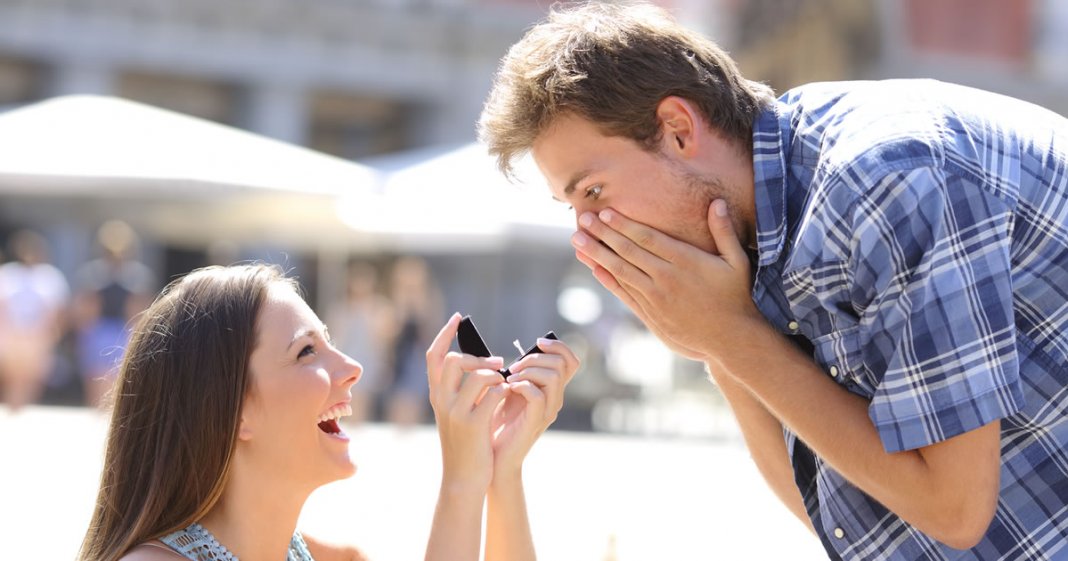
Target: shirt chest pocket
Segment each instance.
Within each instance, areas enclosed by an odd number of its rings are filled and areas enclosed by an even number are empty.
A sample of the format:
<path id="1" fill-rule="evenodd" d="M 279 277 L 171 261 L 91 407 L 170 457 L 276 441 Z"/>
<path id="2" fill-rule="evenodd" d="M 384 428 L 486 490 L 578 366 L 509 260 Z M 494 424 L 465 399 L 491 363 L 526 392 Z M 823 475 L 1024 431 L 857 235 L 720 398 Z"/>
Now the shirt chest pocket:
<path id="1" fill-rule="evenodd" d="M 878 382 L 866 366 L 859 327 L 854 326 L 845 330 L 835 331 L 812 340 L 814 358 L 826 374 L 850 391 L 871 400 Z"/>
<path id="2" fill-rule="evenodd" d="M 873 396 L 878 382 L 866 366 L 859 317 L 852 300 L 850 289 L 852 283 L 847 261 L 841 260 L 817 260 L 792 268 L 789 263 L 783 277 L 784 294 L 798 325 L 799 335 L 806 337 L 813 346 L 814 358 L 826 374 L 850 391 L 869 399 Z"/>
<path id="3" fill-rule="evenodd" d="M 838 330 L 844 330 L 856 325 L 857 319 L 851 300 L 848 264 L 844 261 L 812 261 L 800 267 L 786 269 L 783 275 L 783 293 L 790 309 L 800 326 L 802 333 L 812 338 Z"/>

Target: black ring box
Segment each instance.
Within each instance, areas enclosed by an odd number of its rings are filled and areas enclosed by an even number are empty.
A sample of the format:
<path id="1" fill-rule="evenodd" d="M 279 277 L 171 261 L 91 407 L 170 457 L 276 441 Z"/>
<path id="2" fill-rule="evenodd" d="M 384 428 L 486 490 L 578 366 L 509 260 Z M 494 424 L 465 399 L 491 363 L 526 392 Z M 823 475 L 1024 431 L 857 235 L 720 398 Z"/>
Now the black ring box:
<path id="1" fill-rule="evenodd" d="M 459 325 L 457 333 L 457 341 L 460 348 L 461 352 L 483 358 L 492 356 L 492 354 L 469 316 L 464 316 Z M 517 361 L 533 353 L 545 353 L 535 344 L 524 352 L 516 361 Z M 549 331 L 542 337 L 548 339 L 557 340 L 558 338 L 553 331 Z M 506 379 L 512 374 L 506 367 L 499 370 L 502 376 Z"/>

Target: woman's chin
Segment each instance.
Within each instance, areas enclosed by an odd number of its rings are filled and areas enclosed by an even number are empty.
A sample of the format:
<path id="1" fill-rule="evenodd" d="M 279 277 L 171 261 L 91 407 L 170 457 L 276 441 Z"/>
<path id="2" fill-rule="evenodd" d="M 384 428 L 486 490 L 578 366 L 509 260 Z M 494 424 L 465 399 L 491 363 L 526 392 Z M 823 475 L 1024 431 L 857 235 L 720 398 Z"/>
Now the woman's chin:
<path id="1" fill-rule="evenodd" d="M 316 489 L 341 481 L 346 480 L 354 476 L 357 471 L 356 465 L 350 462 L 346 464 L 331 465 L 324 470 L 320 470 L 319 475 L 312 484 L 314 489 Z"/>
<path id="2" fill-rule="evenodd" d="M 330 482 L 347 479 L 354 476 L 357 471 L 357 466 L 353 460 L 347 456 L 343 459 L 339 459 L 335 469 L 332 470 Z"/>

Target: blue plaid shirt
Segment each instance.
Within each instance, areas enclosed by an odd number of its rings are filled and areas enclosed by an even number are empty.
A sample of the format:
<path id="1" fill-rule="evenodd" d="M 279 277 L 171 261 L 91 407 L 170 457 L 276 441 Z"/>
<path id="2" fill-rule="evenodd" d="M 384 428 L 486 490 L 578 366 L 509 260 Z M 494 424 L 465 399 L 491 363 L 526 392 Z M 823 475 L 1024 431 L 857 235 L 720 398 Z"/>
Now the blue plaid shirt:
<path id="1" fill-rule="evenodd" d="M 894 81 L 814 84 L 788 92 L 758 118 L 753 131 L 759 262 L 752 296 L 768 321 L 810 349 L 816 362 L 842 387 L 869 400 L 869 416 L 888 453 L 931 445 L 1000 419 L 1002 468 L 996 517 L 982 541 L 970 551 L 954 550 L 922 534 L 851 484 L 785 428 L 786 441 L 805 506 L 830 557 L 845 560 L 993 559 L 1013 560 L 1068 559 L 1068 305 L 1068 120 L 1036 106 L 984 92 L 934 81 Z"/>

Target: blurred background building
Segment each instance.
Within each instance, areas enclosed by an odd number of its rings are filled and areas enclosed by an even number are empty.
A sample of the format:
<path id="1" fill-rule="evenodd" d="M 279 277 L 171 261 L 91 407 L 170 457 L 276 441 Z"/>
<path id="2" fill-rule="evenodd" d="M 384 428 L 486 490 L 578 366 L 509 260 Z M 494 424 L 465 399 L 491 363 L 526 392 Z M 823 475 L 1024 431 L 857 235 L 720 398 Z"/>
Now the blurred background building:
<path id="1" fill-rule="evenodd" d="M 69 93 L 114 96 L 184 113 L 380 169 L 383 177 L 465 146 L 474 139 L 474 125 L 499 58 L 551 4 L 537 0 L 0 0 L 0 112 Z M 549 228 L 491 243 L 473 238 L 449 244 L 431 232 L 406 245 L 313 219 L 301 223 L 301 235 L 232 238 L 207 227 L 229 221 L 240 227 L 243 213 L 264 212 L 263 203 L 243 202 L 244 190 L 229 196 L 226 212 L 213 212 L 219 193 L 119 195 L 103 188 L 59 195 L 0 182 L 0 238 L 27 226 L 44 234 L 52 248 L 51 261 L 73 281 L 82 265 L 99 256 L 93 233 L 109 220 L 123 220 L 140 235 L 136 258 L 154 272 L 159 284 L 200 265 L 255 259 L 282 262 L 300 278 L 323 318 L 345 300 L 349 264 L 356 262 L 378 269 L 377 292 L 388 297 L 390 268 L 403 256 L 424 259 L 447 311 L 460 310 L 475 317 L 491 349 L 508 357 L 515 337 L 525 346 L 551 328 L 587 355 L 584 374 L 576 379 L 560 427 L 668 434 L 720 434 L 724 429 L 722 412 L 699 366 L 666 353 L 573 259 L 564 228 Z M 709 34 L 731 51 L 748 77 L 768 82 L 779 92 L 807 81 L 931 77 L 1001 92 L 1068 114 L 1068 3 L 1052 0 L 660 0 L 685 23 Z M 45 399 L 80 401 L 74 343 L 68 341 Z M 180 205 L 189 235 L 180 235 L 145 209 L 154 205 Z M 439 209 L 414 201 L 407 220 L 418 222 Z M 443 192 L 466 183 L 469 173 L 438 176 Z M 271 214 L 281 221 L 300 210 L 291 199 Z"/>

